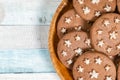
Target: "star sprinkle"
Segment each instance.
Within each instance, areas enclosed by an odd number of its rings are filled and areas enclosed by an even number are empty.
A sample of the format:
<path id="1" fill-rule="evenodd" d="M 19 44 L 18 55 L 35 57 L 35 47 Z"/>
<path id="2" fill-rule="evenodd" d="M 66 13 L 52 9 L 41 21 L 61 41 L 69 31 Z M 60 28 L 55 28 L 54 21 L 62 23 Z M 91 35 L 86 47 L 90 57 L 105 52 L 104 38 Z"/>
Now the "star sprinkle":
<path id="1" fill-rule="evenodd" d="M 66 40 L 65 42 L 65 46 L 70 47 L 72 43 L 71 44 L 70 40 Z"/>
<path id="2" fill-rule="evenodd" d="M 104 9 L 106 12 L 110 12 L 111 10 L 111 6 L 110 5 L 106 5 L 104 8 Z"/>
<path id="3" fill-rule="evenodd" d="M 82 49 L 80 48 L 76 49 L 75 50 L 75 54 L 76 52 L 78 56 L 78 54 L 81 55 L 82 53 Z"/>
<path id="4" fill-rule="evenodd" d="M 100 65 L 102 62 L 101 58 L 96 58 L 95 61 L 95 63 Z"/>
<path id="5" fill-rule="evenodd" d="M 99 0 L 92 0 L 91 2 L 94 4 L 97 4 L 101 1 Z"/>
<path id="6" fill-rule="evenodd" d="M 73 63 L 73 61 L 71 59 L 67 61 L 68 66 L 69 65 Z"/>
<path id="7" fill-rule="evenodd" d="M 61 33 L 65 34 L 66 33 L 66 29 L 64 28 L 62 28 L 61 31 Z"/>
<path id="8" fill-rule="evenodd" d="M 76 18 L 80 18 L 80 17 L 77 13 L 75 16 Z"/>
<path id="9" fill-rule="evenodd" d="M 120 50 L 120 43 L 118 46 L 117 44 L 117 49 Z"/>
<path id="10" fill-rule="evenodd" d="M 83 4 L 84 2 L 84 0 L 78 0 L 79 4 Z"/>
<path id="11" fill-rule="evenodd" d="M 77 35 L 76 34 L 75 39 L 76 41 L 80 41 L 81 39 L 81 37 Z"/>
<path id="12" fill-rule="evenodd" d="M 105 68 L 106 71 L 109 71 L 110 70 L 110 66 L 108 65 L 106 65 Z"/>
<path id="13" fill-rule="evenodd" d="M 77 69 L 78 72 L 83 72 L 84 71 L 84 67 L 83 69 L 80 65 Z"/>
<path id="14" fill-rule="evenodd" d="M 104 32 L 102 30 L 98 30 L 97 33 L 99 35 L 100 35 Z"/>
<path id="15" fill-rule="evenodd" d="M 99 75 L 99 73 L 98 73 L 94 70 L 91 71 L 93 72 L 90 72 L 91 79 L 96 78 L 97 79 Z"/>
<path id="16" fill-rule="evenodd" d="M 112 80 L 112 77 L 111 76 L 107 76 L 105 80 Z"/>
<path id="17" fill-rule="evenodd" d="M 80 26 L 76 27 L 75 28 L 76 31 L 80 31 L 82 27 Z"/>
<path id="18" fill-rule="evenodd" d="M 85 59 L 84 62 L 87 66 L 88 65 L 90 64 L 90 60 L 89 59 Z"/>
<path id="19" fill-rule="evenodd" d="M 117 25 L 120 21 L 120 19 L 116 18 L 115 21 L 115 22 Z"/>
<path id="20" fill-rule="evenodd" d="M 65 23 L 69 24 L 71 22 L 71 18 L 65 18 Z"/>
<path id="21" fill-rule="evenodd" d="M 110 39 L 116 39 L 117 37 L 115 36 L 119 35 L 114 31 L 110 33 Z"/>
<path id="22" fill-rule="evenodd" d="M 108 26 L 110 24 L 109 20 L 104 20 L 103 24 L 105 25 L 103 26 Z"/>
<path id="23" fill-rule="evenodd" d="M 98 42 L 98 46 L 101 47 L 105 44 L 104 43 L 102 39 L 101 41 Z"/>
<path id="24" fill-rule="evenodd" d="M 86 7 L 84 7 L 83 10 L 84 14 L 86 15 L 90 13 L 90 8 Z"/>
<path id="25" fill-rule="evenodd" d="M 67 56 L 67 52 L 63 51 L 62 52 L 61 54 L 65 57 Z"/>
<path id="26" fill-rule="evenodd" d="M 81 77 L 79 78 L 77 79 L 79 80 L 85 80 Z"/>
<path id="27" fill-rule="evenodd" d="M 98 17 L 102 14 L 101 13 L 100 11 L 96 11 L 95 14 L 96 17 Z"/>
<path id="28" fill-rule="evenodd" d="M 91 46 L 90 43 L 91 45 L 91 40 L 90 39 L 86 39 L 85 43 L 89 46 Z"/>
<path id="29" fill-rule="evenodd" d="M 109 56 L 109 58 L 114 59 L 114 57 L 113 56 Z"/>
<path id="30" fill-rule="evenodd" d="M 112 48 L 108 47 L 107 50 L 107 51 L 109 54 L 112 50 Z"/>

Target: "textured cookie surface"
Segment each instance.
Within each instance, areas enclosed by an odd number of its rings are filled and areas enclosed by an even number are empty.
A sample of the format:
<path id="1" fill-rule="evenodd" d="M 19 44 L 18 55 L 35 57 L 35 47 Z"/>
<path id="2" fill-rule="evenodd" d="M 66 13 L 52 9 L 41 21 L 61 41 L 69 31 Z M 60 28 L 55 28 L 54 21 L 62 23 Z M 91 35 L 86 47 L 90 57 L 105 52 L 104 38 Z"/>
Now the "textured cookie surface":
<path id="1" fill-rule="evenodd" d="M 117 8 L 120 14 L 120 0 L 117 0 Z"/>
<path id="2" fill-rule="evenodd" d="M 58 46 L 57 50 L 58 56 L 61 61 L 67 68 L 72 69 L 73 64 L 75 59 L 80 55 L 86 50 L 90 48 L 91 47 L 90 43 L 90 39 L 89 39 L 87 34 L 84 32 L 71 32 L 73 33 L 69 33 L 64 36 L 60 41 L 58 44 Z"/>
<path id="3" fill-rule="evenodd" d="M 93 45 L 94 49 L 100 52 L 102 52 L 110 56 L 114 56 L 118 54 L 120 51 L 120 15 L 118 14 L 112 13 L 108 13 L 110 14 L 106 14 L 102 16 L 98 19 L 96 20 L 92 27 L 90 32 L 91 40 L 92 43 L 91 44 Z"/>
<path id="4" fill-rule="evenodd" d="M 80 31 L 82 28 L 82 30 L 86 30 L 87 26 L 88 26 L 87 22 L 86 22 L 76 13 L 74 9 L 70 9 L 72 10 L 69 10 L 61 16 L 60 20 L 58 21 L 57 30 L 58 37 L 61 38 L 67 33 L 74 31 Z"/>
<path id="5" fill-rule="evenodd" d="M 116 80 L 116 70 L 115 66 L 111 60 L 105 55 L 101 53 L 95 52 L 87 52 L 85 53 L 78 58 L 75 63 L 73 67 L 73 76 L 75 80 Z"/>
<path id="6" fill-rule="evenodd" d="M 111 12 L 115 11 L 116 5 L 116 0 L 73 0 L 73 5 L 76 10 L 81 17 L 86 20 L 92 20 L 93 21 L 94 20 L 102 14 L 107 12 Z"/>

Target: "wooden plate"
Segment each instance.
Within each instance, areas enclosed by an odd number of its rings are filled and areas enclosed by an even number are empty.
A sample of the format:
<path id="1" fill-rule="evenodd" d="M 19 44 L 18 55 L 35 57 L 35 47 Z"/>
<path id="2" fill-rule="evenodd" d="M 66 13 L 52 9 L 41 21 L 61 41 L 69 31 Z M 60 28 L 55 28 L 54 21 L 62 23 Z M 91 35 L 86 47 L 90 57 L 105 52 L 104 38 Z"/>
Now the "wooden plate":
<path id="1" fill-rule="evenodd" d="M 57 56 L 57 45 L 59 40 L 57 36 L 56 30 L 56 26 L 58 21 L 62 14 L 66 12 L 68 10 L 74 7 L 72 5 L 72 0 L 67 1 L 69 0 L 63 0 L 56 11 L 53 18 L 50 26 L 49 37 L 48 43 L 51 59 L 53 64 L 56 70 L 56 71 L 60 77 L 61 79 L 62 80 L 73 80 L 72 75 L 71 76 L 72 72 L 65 67 L 59 60 Z"/>

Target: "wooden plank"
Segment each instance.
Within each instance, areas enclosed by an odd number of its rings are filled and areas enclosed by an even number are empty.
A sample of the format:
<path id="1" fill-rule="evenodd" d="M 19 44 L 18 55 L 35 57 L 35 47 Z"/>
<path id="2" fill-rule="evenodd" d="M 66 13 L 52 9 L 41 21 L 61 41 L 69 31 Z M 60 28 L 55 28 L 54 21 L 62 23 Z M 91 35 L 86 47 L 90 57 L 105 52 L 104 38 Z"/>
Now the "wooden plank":
<path id="1" fill-rule="evenodd" d="M 47 48 L 48 46 L 48 34 L 49 26 L 0 26 L 0 73 L 28 73 L 35 72 L 33 73 L 43 72 L 55 72 L 51 63 L 50 56 Z"/>
<path id="2" fill-rule="evenodd" d="M 0 5 L 1 15 L 5 14 L 4 15 L 4 17 L 0 17 L 1 18 L 0 20 L 2 20 L 0 25 L 49 25 L 51 21 L 53 15 L 58 5 L 60 4 L 61 0 L 50 0 L 52 1 L 48 0 L 23 0 L 25 1 L 21 0 L 0 0 Z"/>
<path id="3" fill-rule="evenodd" d="M 0 74 L 3 73 L 46 73 L 55 72 L 53 68 L 53 66 L 50 59 L 49 53 L 47 49 L 20 49 L 22 50 L 18 49 L 14 49 L 9 50 L 0 50 Z"/>
<path id="4" fill-rule="evenodd" d="M 0 49 L 28 49 L 43 48 L 48 48 L 48 36 L 49 26 L 0 26 Z"/>
<path id="5" fill-rule="evenodd" d="M 60 80 L 60 79 L 56 73 L 40 73 L 36 74 L 0 74 L 0 80 Z"/>

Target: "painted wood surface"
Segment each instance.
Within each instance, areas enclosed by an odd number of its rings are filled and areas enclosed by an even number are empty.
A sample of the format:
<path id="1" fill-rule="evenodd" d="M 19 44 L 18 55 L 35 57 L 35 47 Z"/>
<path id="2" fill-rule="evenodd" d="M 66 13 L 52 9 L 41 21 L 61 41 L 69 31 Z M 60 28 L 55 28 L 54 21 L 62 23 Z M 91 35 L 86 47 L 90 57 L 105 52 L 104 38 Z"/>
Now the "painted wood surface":
<path id="1" fill-rule="evenodd" d="M 2 13 L 1 15 L 5 15 L 2 18 L 1 26 L 2 25 L 49 25 L 54 12 L 55 12 L 56 9 L 61 0 L 0 0 L 1 9 Z"/>
<path id="2" fill-rule="evenodd" d="M 61 1 L 62 0 L 0 0 L 0 80 L 60 80 L 54 69 L 50 59 L 48 48 L 48 43 L 47 45 L 49 27 L 52 17 L 57 7 Z"/>
<path id="3" fill-rule="evenodd" d="M 0 73 L 40 73 L 44 72 L 42 73 L 48 73 L 46 72 L 51 73 L 49 72 L 53 73 L 55 72 L 51 63 L 51 62 L 48 50 L 46 49 L 14 49 L 16 50 L 10 49 L 12 50 L 0 50 Z"/>
<path id="4" fill-rule="evenodd" d="M 43 49 L 49 48 L 48 47 L 48 36 L 49 26 L 0 26 L 0 49 L 37 49 L 35 48 L 40 49 L 38 48 Z"/>
<path id="5" fill-rule="evenodd" d="M 58 76 L 54 73 L 38 73 L 40 74 L 36 73 L 38 74 L 1 74 L 0 76 L 0 80 L 60 80 Z"/>

